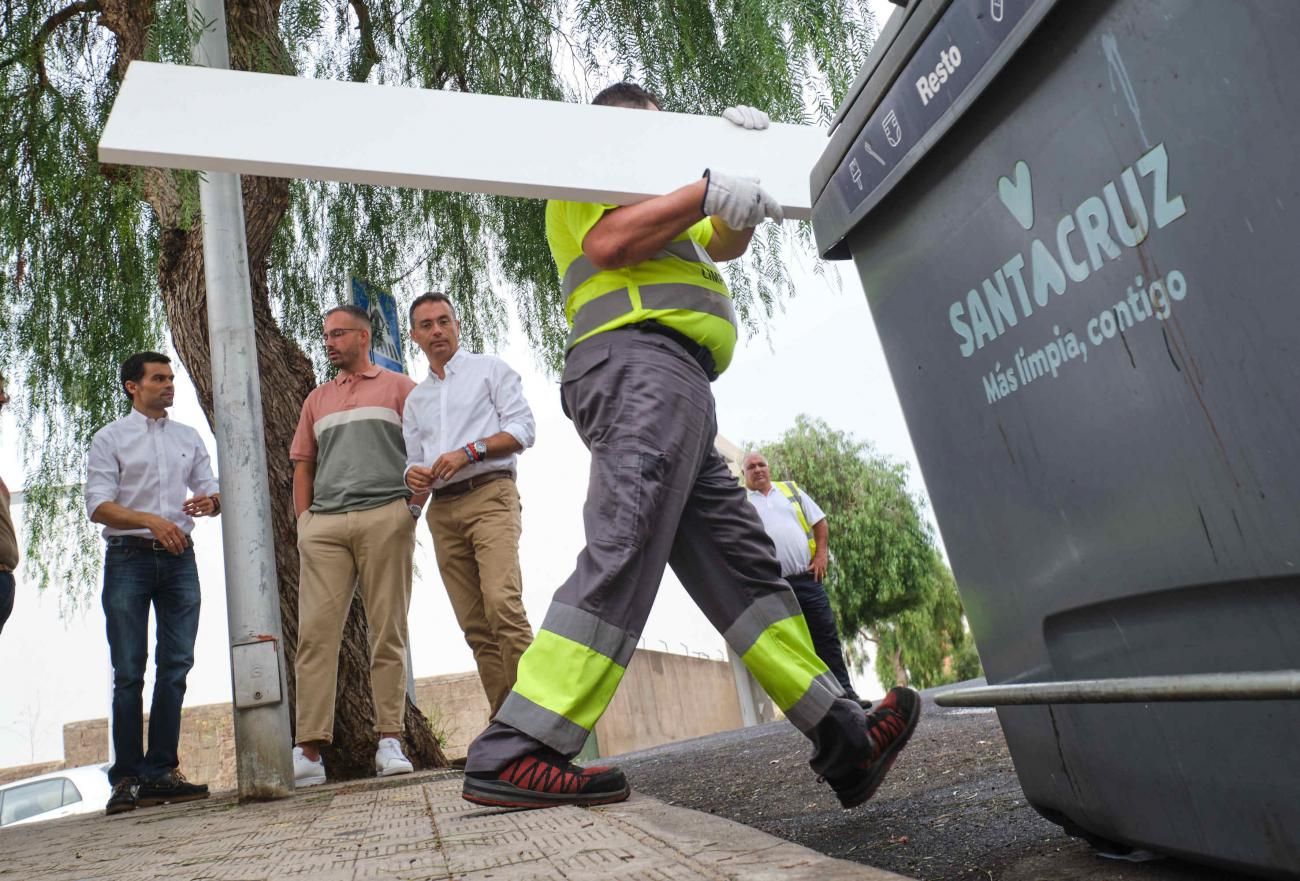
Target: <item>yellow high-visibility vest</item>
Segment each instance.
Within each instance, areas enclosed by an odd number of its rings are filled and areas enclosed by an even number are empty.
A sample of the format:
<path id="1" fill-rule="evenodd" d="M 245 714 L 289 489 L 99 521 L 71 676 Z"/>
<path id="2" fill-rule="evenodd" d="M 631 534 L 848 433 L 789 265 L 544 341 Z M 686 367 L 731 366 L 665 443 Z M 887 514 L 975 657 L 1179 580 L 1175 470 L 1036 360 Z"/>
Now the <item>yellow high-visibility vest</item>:
<path id="1" fill-rule="evenodd" d="M 808 522 L 801 503 L 802 493 L 797 484 L 793 482 L 775 481 L 772 483 L 791 504 L 798 522 L 807 537 L 810 556 L 815 556 L 817 548 L 812 526 Z"/>
<path id="2" fill-rule="evenodd" d="M 587 230 L 566 228 L 565 245 L 561 245 L 552 231 L 565 226 L 567 215 L 583 213 L 583 220 L 594 222 L 580 210 L 604 207 L 552 201 L 547 204 L 548 239 L 559 270 L 570 332 L 565 345 L 566 350 L 596 334 L 650 319 L 678 332 L 710 350 L 717 374 L 721 374 L 731 362 L 737 337 L 737 323 L 731 295 L 718 268 L 705 250 L 713 232 L 710 220 L 705 217 L 648 260 L 615 270 L 601 270 L 572 245 L 575 238 Z"/>

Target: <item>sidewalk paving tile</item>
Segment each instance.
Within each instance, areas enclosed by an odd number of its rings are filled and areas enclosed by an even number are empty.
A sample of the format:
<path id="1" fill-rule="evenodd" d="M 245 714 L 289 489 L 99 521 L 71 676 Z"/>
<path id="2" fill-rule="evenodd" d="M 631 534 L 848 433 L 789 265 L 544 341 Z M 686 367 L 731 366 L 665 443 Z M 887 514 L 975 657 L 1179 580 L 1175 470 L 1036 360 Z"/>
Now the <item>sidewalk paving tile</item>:
<path id="1" fill-rule="evenodd" d="M 324 786 L 278 802 L 238 804 L 229 792 L 201 802 L 140 810 L 109 818 L 91 815 L 0 830 L 0 881 L 273 881 L 556 881 L 899 881 L 900 876 L 829 858 L 721 818 L 669 806 L 636 794 L 626 803 L 591 809 L 562 807 L 539 811 L 488 810 L 461 800 L 461 776 L 453 772 L 426 772 L 402 777 Z"/>

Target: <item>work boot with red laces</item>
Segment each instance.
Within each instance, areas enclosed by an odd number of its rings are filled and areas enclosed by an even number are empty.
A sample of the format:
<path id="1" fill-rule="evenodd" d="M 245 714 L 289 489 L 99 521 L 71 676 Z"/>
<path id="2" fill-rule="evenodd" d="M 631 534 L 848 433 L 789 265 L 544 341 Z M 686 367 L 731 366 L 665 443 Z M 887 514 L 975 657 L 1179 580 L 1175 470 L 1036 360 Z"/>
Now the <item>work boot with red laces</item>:
<path id="1" fill-rule="evenodd" d="M 540 808 L 561 805 L 598 805 L 622 801 L 628 798 L 630 791 L 624 774 L 615 767 L 580 767 L 553 750 L 543 749 L 514 760 L 499 772 L 472 772 L 466 774 L 462 794 L 464 799 L 480 805 L 517 808 Z"/>
<path id="2" fill-rule="evenodd" d="M 849 773 L 840 776 L 826 777 L 845 809 L 852 808 L 864 803 L 872 797 L 899 754 L 910 738 L 919 720 L 921 702 L 918 692 L 905 687 L 895 687 L 866 715 L 866 729 L 871 746 L 869 754 Z"/>

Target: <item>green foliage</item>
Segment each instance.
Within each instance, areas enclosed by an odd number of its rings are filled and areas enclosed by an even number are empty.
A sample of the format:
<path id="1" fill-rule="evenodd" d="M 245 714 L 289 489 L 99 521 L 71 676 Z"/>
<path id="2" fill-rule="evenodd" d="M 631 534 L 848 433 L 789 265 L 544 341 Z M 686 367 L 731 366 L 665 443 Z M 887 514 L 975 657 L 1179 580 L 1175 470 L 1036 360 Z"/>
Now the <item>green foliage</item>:
<path id="1" fill-rule="evenodd" d="M 932 529 L 923 516 L 924 500 L 908 491 L 907 466 L 876 453 L 870 444 L 831 428 L 825 422 L 800 415 L 794 427 L 774 443 L 760 446 L 775 480 L 795 480 L 827 514 L 829 530 L 829 568 L 824 582 L 851 660 L 861 662 L 863 653 L 860 638 L 877 642 L 876 672 L 886 689 L 896 683 L 895 658 L 901 657 L 904 677 L 924 688 L 950 680 L 960 671 L 965 679 L 978 674 L 978 658 L 965 631 L 963 612 L 953 576 L 938 551 Z"/>
<path id="2" fill-rule="evenodd" d="M 97 142 L 127 62 L 134 57 L 188 64 L 191 29 L 183 0 L 116 5 L 112 16 L 94 0 L 31 0 L 5 4 L 0 21 L 0 368 L 10 378 L 32 465 L 28 490 L 80 484 L 83 455 L 93 432 L 124 409 L 114 377 L 119 361 L 134 350 L 160 348 L 167 329 L 158 276 L 176 231 L 191 229 L 197 218 L 197 175 L 102 166 L 96 159 Z M 270 23 L 232 49 L 233 66 L 270 72 L 558 100 L 585 100 L 610 81 L 634 77 L 661 94 L 666 109 L 712 113 L 736 102 L 765 107 L 780 121 L 827 120 L 866 56 L 874 25 L 864 0 L 736 0 L 682 4 L 679 0 L 560 0 L 452 2 L 431 0 L 243 0 L 227 3 L 228 21 Z M 315 341 L 322 307 L 341 300 L 346 273 L 355 273 L 408 299 L 430 287 L 449 291 L 458 302 L 468 346 L 497 346 L 514 322 L 523 330 L 540 364 L 557 368 L 565 332 L 558 280 L 544 239 L 543 206 L 538 201 L 295 181 L 266 268 L 270 298 L 280 328 L 326 369 Z M 777 297 L 790 289 L 785 254 L 809 241 L 808 225 L 765 229 L 746 263 L 728 268 L 739 315 L 751 333 L 770 315 Z M 28 517 L 51 520 L 32 534 L 52 536 L 55 495 L 34 494 Z M 49 549 L 32 545 L 29 559 L 47 560 Z M 520 133 L 521 150 L 546 132 Z"/>
<path id="3" fill-rule="evenodd" d="M 922 584 L 923 602 L 917 607 L 894 616 L 871 629 L 871 637 L 876 643 L 875 669 L 880 683 L 887 688 L 897 683 L 901 671 L 906 683 L 922 689 L 981 676 L 981 665 L 972 639 L 966 630 L 962 607 L 952 572 L 936 551 L 931 559 L 931 577 Z"/>

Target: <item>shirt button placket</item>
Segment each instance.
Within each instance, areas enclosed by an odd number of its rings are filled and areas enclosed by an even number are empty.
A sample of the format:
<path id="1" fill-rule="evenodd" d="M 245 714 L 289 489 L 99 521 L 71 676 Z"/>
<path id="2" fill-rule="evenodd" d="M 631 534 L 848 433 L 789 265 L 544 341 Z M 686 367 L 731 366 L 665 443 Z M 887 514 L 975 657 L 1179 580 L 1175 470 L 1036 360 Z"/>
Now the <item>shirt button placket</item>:
<path id="1" fill-rule="evenodd" d="M 164 433 L 164 423 L 160 420 L 149 424 L 153 437 L 153 445 L 158 477 L 158 506 L 160 514 L 165 517 L 169 516 L 171 512 L 167 504 L 167 488 L 169 481 L 169 474 L 167 454 Z"/>

